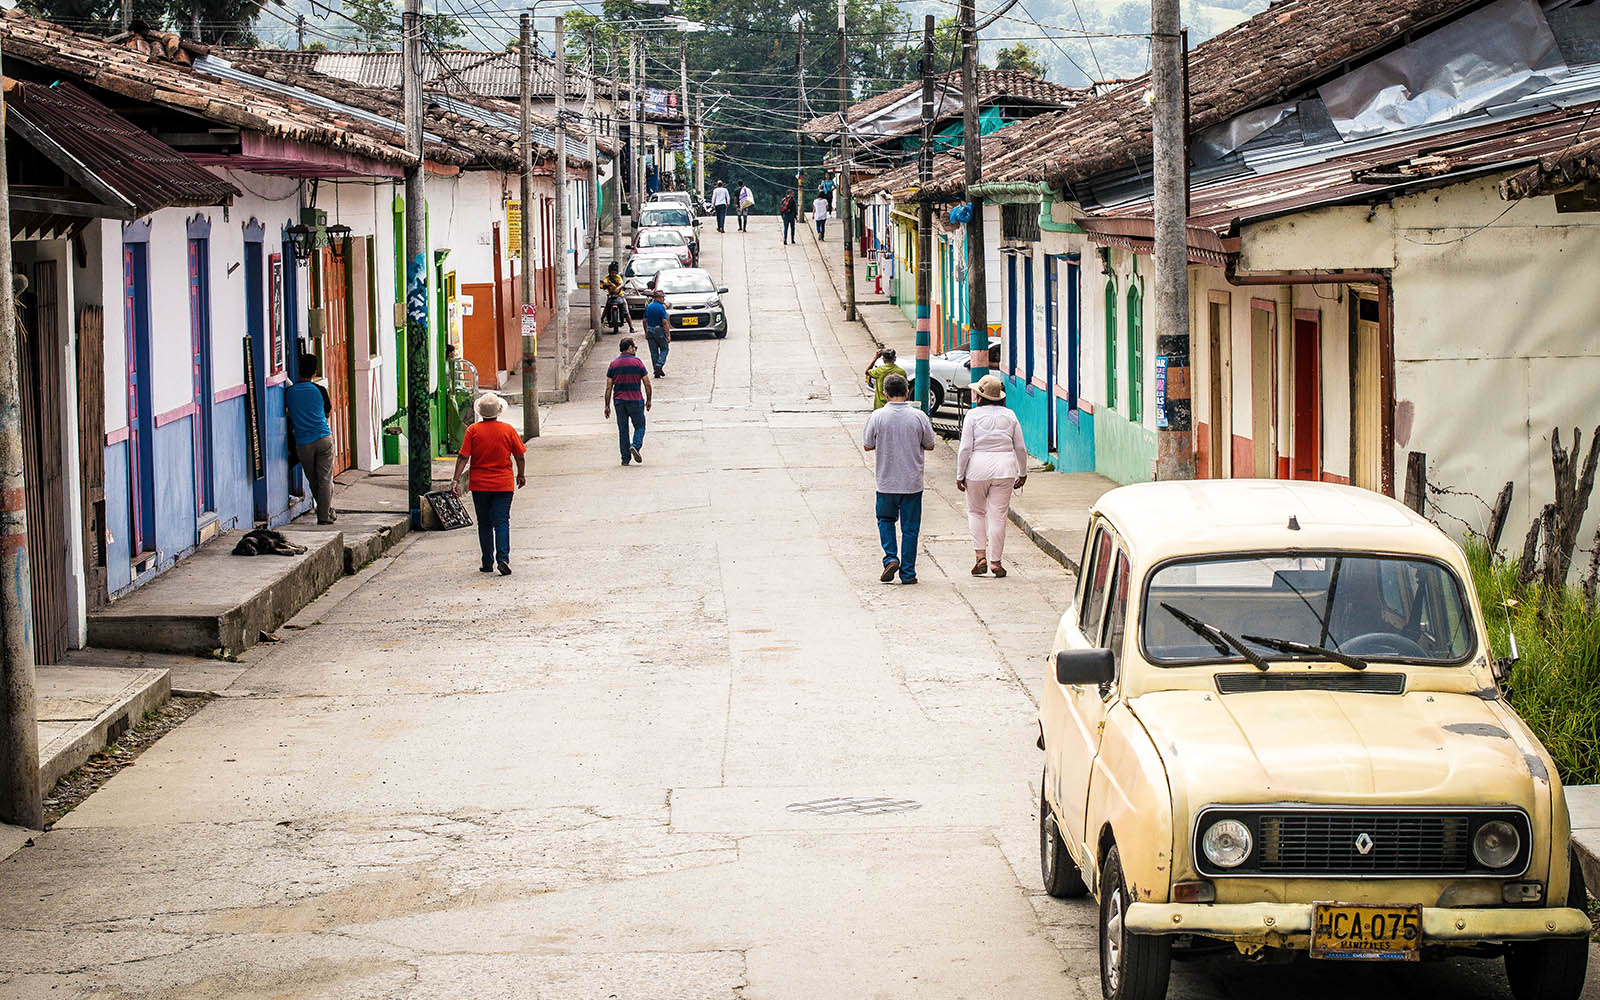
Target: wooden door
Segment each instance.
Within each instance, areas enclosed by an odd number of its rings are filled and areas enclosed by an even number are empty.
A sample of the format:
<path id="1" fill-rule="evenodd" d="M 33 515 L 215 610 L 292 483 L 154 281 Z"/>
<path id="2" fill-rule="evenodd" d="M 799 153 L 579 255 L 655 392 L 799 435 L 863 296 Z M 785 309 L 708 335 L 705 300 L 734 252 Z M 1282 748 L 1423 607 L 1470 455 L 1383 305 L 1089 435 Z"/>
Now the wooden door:
<path id="1" fill-rule="evenodd" d="M 103 607 L 108 598 L 105 520 L 105 473 L 104 314 L 101 306 L 86 305 L 79 308 L 77 322 L 77 352 L 78 444 L 82 521 L 86 608 L 93 611 Z"/>
<path id="2" fill-rule="evenodd" d="M 1209 347 L 1208 352 L 1208 440 L 1210 451 L 1206 472 L 1210 478 L 1224 478 L 1230 475 L 1232 445 L 1231 422 L 1231 306 L 1229 294 L 1225 292 L 1212 292 L 1208 304 Z"/>
<path id="3" fill-rule="evenodd" d="M 1382 490 L 1382 402 L 1380 382 L 1383 367 L 1380 342 L 1379 303 L 1373 296 L 1351 293 L 1351 349 L 1350 353 L 1352 409 L 1351 416 L 1352 483 L 1377 492 Z"/>
<path id="4" fill-rule="evenodd" d="M 322 361 L 322 372 L 326 381 L 332 407 L 329 419 L 334 449 L 332 469 L 335 474 L 351 467 L 352 423 L 350 416 L 352 401 L 349 326 L 348 277 L 346 257 L 325 247 L 322 252 L 320 292 L 325 326 Z"/>
<path id="5" fill-rule="evenodd" d="M 1293 323 L 1293 361 L 1294 369 L 1293 400 L 1294 442 L 1291 475 L 1295 480 L 1320 480 L 1321 460 L 1320 323 L 1319 314 L 1313 310 L 1296 310 Z"/>
<path id="6" fill-rule="evenodd" d="M 31 598 L 35 663 L 58 663 L 68 647 L 69 632 L 61 422 L 60 323 L 57 295 L 57 264 L 51 260 L 35 263 L 33 281 L 25 301 L 29 306 L 20 311 L 18 372 L 22 419 L 26 524 L 31 578 Z"/>
<path id="7" fill-rule="evenodd" d="M 1261 478 L 1276 478 L 1276 450 L 1274 437 L 1276 396 L 1274 383 L 1275 368 L 1276 305 L 1268 300 L 1252 300 L 1251 317 L 1251 357 L 1252 467 L 1247 474 Z"/>

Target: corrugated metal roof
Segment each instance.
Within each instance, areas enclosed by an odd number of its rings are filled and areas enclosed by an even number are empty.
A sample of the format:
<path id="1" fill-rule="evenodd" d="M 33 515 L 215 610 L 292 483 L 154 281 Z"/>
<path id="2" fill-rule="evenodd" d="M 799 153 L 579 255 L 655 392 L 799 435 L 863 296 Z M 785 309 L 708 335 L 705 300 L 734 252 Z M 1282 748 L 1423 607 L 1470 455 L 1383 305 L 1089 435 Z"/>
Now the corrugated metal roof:
<path id="1" fill-rule="evenodd" d="M 312 52 L 301 50 L 227 49 L 218 50 L 230 57 L 282 62 L 295 70 L 320 74 L 366 86 L 398 89 L 401 85 L 402 53 L 395 51 L 348 51 Z M 425 54 L 424 77 L 425 86 L 442 86 L 454 82 L 477 95 L 516 100 L 520 95 L 520 55 L 514 51 L 439 50 Z M 537 98 L 549 98 L 555 94 L 556 67 L 553 58 L 534 53 L 532 91 Z M 587 79 L 581 68 L 569 65 L 566 80 L 568 96 L 583 98 Z M 595 90 L 598 95 L 610 94 L 611 80 L 595 75 Z"/>
<path id="2" fill-rule="evenodd" d="M 52 86 L 18 82 L 6 100 L 7 124 L 12 131 L 34 130 L 56 148 L 40 150 L 73 177 L 80 168 L 88 173 L 87 183 L 103 182 L 130 204 L 135 218 L 165 207 L 221 204 L 241 192 L 233 185 L 200 166 L 98 102 L 69 82 Z M 62 154 L 72 161 L 63 164 Z"/>
<path id="3" fill-rule="evenodd" d="M 1092 88 L 1074 88 L 1050 82 L 1022 71 L 1012 70 L 978 70 L 976 79 L 980 105 L 997 103 L 1006 98 L 1019 103 L 1063 107 L 1092 95 Z M 851 123 L 859 122 L 921 93 L 922 83 L 914 82 L 850 105 L 848 111 Z M 941 76 L 935 88 L 935 120 L 961 111 L 960 72 L 952 71 Z M 807 121 L 800 130 L 809 136 L 818 138 L 839 134 L 840 115 L 836 112 Z"/>

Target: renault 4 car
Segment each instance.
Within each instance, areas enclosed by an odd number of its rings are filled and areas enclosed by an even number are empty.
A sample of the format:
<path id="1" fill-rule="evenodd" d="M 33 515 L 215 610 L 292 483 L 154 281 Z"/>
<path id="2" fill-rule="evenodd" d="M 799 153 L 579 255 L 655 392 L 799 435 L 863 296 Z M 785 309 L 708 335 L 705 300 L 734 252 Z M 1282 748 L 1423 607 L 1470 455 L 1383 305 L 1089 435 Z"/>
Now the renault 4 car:
<path id="1" fill-rule="evenodd" d="M 1092 509 L 1074 605 L 1060 620 L 1040 701 L 1040 744 L 1045 752 L 1040 805 L 1041 870 L 1046 890 L 1057 898 L 1092 894 L 1098 903 L 1101 982 L 1107 1000 L 1151 1000 L 1165 995 L 1173 950 L 1231 946 L 1248 959 L 1301 956 L 1332 962 L 1414 961 L 1460 955 L 1500 956 L 1517 1000 L 1577 1000 L 1584 984 L 1590 927 L 1583 876 L 1571 852 L 1568 807 L 1550 756 L 1501 693 L 1515 649 L 1496 661 L 1463 553 L 1441 530 L 1386 496 L 1337 484 L 1237 481 L 1147 483 L 1108 492 Z"/>

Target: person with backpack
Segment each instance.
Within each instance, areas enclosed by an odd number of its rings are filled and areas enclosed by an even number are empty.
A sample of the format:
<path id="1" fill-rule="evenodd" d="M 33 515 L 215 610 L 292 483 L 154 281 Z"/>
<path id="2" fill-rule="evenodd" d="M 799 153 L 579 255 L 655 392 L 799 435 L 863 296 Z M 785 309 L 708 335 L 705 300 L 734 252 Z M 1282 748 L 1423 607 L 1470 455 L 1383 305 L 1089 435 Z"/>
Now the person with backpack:
<path id="1" fill-rule="evenodd" d="M 753 195 L 748 186 L 741 181 L 736 194 L 738 231 L 747 233 L 748 215 L 754 203 Z"/>
<path id="2" fill-rule="evenodd" d="M 786 192 L 779 208 L 779 213 L 782 224 L 783 242 L 786 245 L 796 242 L 796 220 L 798 212 L 798 192 Z"/>

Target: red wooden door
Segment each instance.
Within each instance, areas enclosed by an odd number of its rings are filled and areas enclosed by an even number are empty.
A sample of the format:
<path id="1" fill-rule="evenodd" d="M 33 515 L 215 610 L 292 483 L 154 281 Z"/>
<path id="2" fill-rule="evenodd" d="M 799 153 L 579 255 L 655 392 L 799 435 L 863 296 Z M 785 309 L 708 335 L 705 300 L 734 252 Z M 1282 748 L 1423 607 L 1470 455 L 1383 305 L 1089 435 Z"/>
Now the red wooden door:
<path id="1" fill-rule="evenodd" d="M 329 419 L 334 445 L 333 470 L 336 474 L 352 466 L 351 403 L 352 398 L 347 291 L 348 279 L 346 258 L 325 248 L 322 253 L 321 305 L 324 313 L 326 329 L 323 348 L 322 366 L 332 406 L 332 413 Z"/>
<path id="2" fill-rule="evenodd" d="M 1294 452 L 1292 462 L 1292 478 L 1300 480 L 1316 480 L 1320 478 L 1321 411 L 1320 402 L 1320 338 L 1319 323 L 1316 317 L 1297 313 L 1294 320 Z"/>

